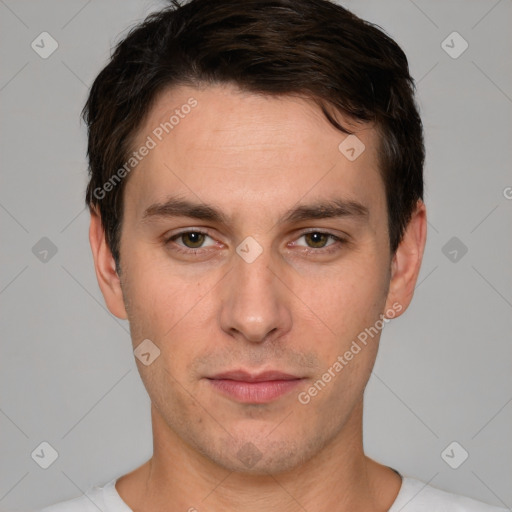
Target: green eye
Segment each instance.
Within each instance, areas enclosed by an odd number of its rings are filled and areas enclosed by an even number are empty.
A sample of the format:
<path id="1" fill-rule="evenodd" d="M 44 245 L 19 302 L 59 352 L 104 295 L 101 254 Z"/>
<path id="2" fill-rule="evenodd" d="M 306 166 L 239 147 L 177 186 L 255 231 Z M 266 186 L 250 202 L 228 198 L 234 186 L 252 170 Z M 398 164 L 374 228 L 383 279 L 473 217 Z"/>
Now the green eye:
<path id="1" fill-rule="evenodd" d="M 198 232 L 188 232 L 180 235 L 179 236 L 182 240 L 185 246 L 189 248 L 194 249 L 201 247 L 204 242 L 206 234 Z"/>
<path id="2" fill-rule="evenodd" d="M 215 245 L 215 242 L 207 233 L 199 231 L 183 231 L 172 236 L 165 241 L 166 245 L 174 245 L 173 249 L 179 252 L 186 252 L 188 251 L 194 253 L 194 251 L 207 248 Z M 209 244 L 207 239 L 211 239 Z"/>
<path id="3" fill-rule="evenodd" d="M 309 246 L 313 248 L 321 248 L 325 247 L 328 241 L 333 236 L 326 233 L 316 232 L 311 232 L 303 235 L 308 243 Z"/>

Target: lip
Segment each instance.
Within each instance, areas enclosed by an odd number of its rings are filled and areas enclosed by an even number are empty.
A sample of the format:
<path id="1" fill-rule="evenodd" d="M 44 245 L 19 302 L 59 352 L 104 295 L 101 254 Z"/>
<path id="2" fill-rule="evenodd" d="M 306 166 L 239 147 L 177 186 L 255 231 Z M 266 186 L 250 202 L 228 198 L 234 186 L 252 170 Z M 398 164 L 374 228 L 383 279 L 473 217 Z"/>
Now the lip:
<path id="1" fill-rule="evenodd" d="M 278 371 L 267 371 L 256 374 L 252 374 L 242 370 L 236 370 L 219 374 L 206 378 L 214 388 L 222 394 L 230 398 L 243 403 L 261 404 L 275 400 L 293 390 L 304 379 L 300 377 Z"/>
<path id="2" fill-rule="evenodd" d="M 300 377 L 282 372 L 269 370 L 270 371 L 261 372 L 256 374 L 252 374 L 243 370 L 234 370 L 215 375 L 208 378 L 215 380 L 230 380 L 248 382 L 250 383 L 255 382 L 274 381 L 279 380 L 285 381 L 299 379 Z"/>

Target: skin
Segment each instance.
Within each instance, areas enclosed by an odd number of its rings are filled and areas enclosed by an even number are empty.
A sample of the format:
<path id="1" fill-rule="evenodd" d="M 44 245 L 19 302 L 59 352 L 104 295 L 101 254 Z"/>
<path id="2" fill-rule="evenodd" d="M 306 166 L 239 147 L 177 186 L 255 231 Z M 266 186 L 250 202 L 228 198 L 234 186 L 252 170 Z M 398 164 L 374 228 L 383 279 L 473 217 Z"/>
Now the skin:
<path id="1" fill-rule="evenodd" d="M 147 367 L 137 360 L 140 375 L 151 399 L 154 454 L 148 462 L 117 481 L 118 494 L 135 511 L 185 510 L 290 511 L 387 511 L 400 491 L 401 479 L 396 473 L 364 455 L 362 439 L 363 394 L 377 355 L 380 332 L 306 404 L 299 403 L 297 393 L 308 390 L 350 347 L 359 334 L 391 310 L 396 317 L 408 308 L 419 271 L 426 238 L 426 210 L 420 200 L 396 254 L 390 254 L 385 192 L 378 166 L 378 134 L 371 124 L 352 125 L 366 150 L 351 162 L 337 148 L 347 135 L 335 129 L 311 101 L 287 96 L 278 98 L 246 93 L 228 85 L 199 88 L 181 87 L 161 93 L 140 129 L 134 147 L 139 147 L 159 124 L 193 96 L 199 104 L 140 162 L 127 181 L 121 239 L 121 277 L 117 274 L 98 214 L 92 211 L 90 239 L 98 281 L 110 311 L 119 318 L 129 318 L 134 348 L 148 338 L 160 349 L 160 356 Z M 264 404 L 244 404 L 220 394 L 206 377 L 232 369 L 283 371 L 304 378 L 294 391 Z M 368 214 L 285 222 L 279 221 L 289 209 L 335 198 L 359 202 L 368 209 Z M 164 203 L 171 196 L 213 206 L 226 216 L 226 223 L 186 217 L 143 216 L 149 206 Z M 257 241 L 263 252 L 250 264 L 240 257 L 235 248 L 249 235 Z M 249 442 L 262 457 L 251 467 L 236 455 Z M 207 233 L 205 238 L 180 237 L 166 243 L 169 237 L 188 229 Z M 307 230 L 344 237 L 342 244 L 327 236 L 305 236 Z"/>

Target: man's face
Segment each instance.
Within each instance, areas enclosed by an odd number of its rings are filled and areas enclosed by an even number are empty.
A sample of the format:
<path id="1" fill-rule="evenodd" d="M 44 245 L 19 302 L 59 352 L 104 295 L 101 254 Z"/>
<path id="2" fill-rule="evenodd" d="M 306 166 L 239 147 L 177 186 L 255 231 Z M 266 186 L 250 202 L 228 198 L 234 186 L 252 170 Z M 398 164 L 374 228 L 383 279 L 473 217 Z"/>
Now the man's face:
<path id="1" fill-rule="evenodd" d="M 208 458 L 229 470 L 277 473 L 292 468 L 316 455 L 333 440 L 358 432 L 357 411 L 376 356 L 380 331 L 361 344 L 357 336 L 377 323 L 391 306 L 388 294 L 391 262 L 384 186 L 378 170 L 378 135 L 370 125 L 359 126 L 357 136 L 366 148 L 354 161 L 349 147 L 343 154 L 337 146 L 348 136 L 332 127 L 315 104 L 292 97 L 279 98 L 242 93 L 229 86 L 200 89 L 180 87 L 158 97 L 134 144 L 135 149 L 146 143 L 149 135 L 156 144 L 132 172 L 126 186 L 121 242 L 121 284 L 135 348 L 148 338 L 161 352 L 149 366 L 136 361 L 154 408 L 154 427 L 157 440 L 167 436 L 183 441 Z M 222 377 L 225 372 L 245 372 L 254 378 L 263 372 L 281 372 L 297 379 L 285 382 L 242 384 L 251 377 L 234 374 Z M 208 215 L 187 216 L 168 201 L 175 199 L 194 204 L 205 215 L 207 206 L 219 212 L 219 219 Z M 319 206 L 345 204 L 340 216 L 321 217 Z M 180 108 L 179 120 L 167 134 L 156 129 Z M 194 107 L 181 109 L 192 98 L 198 102 Z M 353 358 L 343 357 L 352 348 Z M 280 380 L 279 374 L 265 379 Z"/>

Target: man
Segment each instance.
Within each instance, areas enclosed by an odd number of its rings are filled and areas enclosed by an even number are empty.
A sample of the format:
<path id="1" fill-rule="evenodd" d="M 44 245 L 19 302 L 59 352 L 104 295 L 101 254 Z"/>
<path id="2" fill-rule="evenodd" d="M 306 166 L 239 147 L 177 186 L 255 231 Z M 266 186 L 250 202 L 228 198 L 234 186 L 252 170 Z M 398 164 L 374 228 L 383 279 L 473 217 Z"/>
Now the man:
<path id="1" fill-rule="evenodd" d="M 365 456 L 362 437 L 363 394 L 376 358 L 381 331 L 387 322 L 403 313 L 410 303 L 421 263 L 426 238 L 426 211 L 423 202 L 423 136 L 406 57 L 397 44 L 377 28 L 326 0 L 194 0 L 151 15 L 119 44 L 111 60 L 95 81 L 83 114 L 89 128 L 90 180 L 86 196 L 91 213 L 90 239 L 98 281 L 109 310 L 119 318 L 128 318 L 139 372 L 151 399 L 154 454 L 144 465 L 75 500 L 44 509 L 50 511 L 297 511 L 498 511 L 478 501 L 437 490 Z"/>

